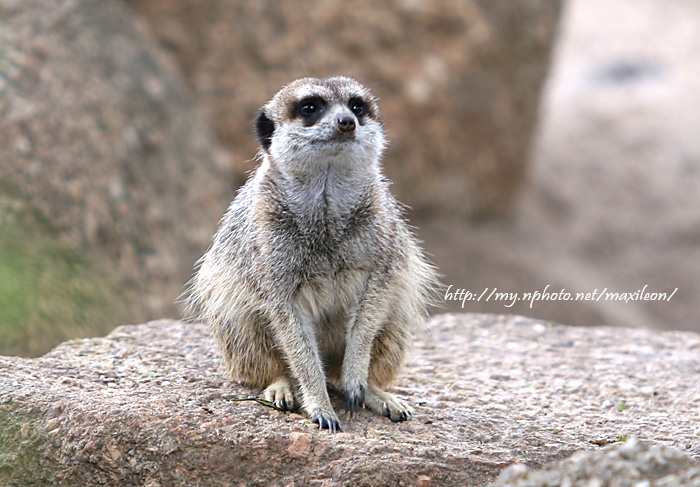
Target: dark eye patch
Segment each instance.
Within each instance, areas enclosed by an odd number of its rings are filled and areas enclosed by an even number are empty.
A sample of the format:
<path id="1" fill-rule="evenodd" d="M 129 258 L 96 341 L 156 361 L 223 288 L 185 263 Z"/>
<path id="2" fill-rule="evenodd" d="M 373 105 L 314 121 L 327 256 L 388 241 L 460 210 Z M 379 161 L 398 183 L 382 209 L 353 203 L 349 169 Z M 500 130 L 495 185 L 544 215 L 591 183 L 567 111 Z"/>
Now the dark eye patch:
<path id="1" fill-rule="evenodd" d="M 316 96 L 312 97 L 304 98 L 295 105 L 293 113 L 293 117 L 300 117 L 303 121 L 305 126 L 310 126 L 315 124 L 321 117 L 325 111 L 327 104 L 322 98 Z"/>
<path id="2" fill-rule="evenodd" d="M 348 106 L 354 115 L 359 119 L 370 113 L 369 107 L 367 103 L 363 99 L 359 97 L 353 97 L 348 101 Z"/>

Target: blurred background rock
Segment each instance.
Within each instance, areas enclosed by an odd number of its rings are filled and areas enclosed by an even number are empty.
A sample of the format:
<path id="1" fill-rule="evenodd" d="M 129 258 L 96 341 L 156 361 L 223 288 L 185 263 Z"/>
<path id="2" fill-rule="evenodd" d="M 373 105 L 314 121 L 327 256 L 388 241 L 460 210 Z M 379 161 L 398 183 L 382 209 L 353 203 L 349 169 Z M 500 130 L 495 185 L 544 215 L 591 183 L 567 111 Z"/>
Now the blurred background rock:
<path id="1" fill-rule="evenodd" d="M 700 293 L 700 133 L 699 91 L 700 7 L 693 1 L 621 0 L 489 2 L 485 0 L 359 2 L 247 2 L 240 0 L 65 0 L 0 0 L 0 353 L 39 354 L 66 337 L 101 333 L 120 323 L 180 314 L 174 303 L 234 191 L 244 180 L 256 150 L 251 124 L 257 109 L 281 86 L 299 76 L 351 75 L 366 82 L 380 98 L 390 143 L 384 165 L 398 197 L 413 208 L 408 214 L 444 276 L 445 284 L 479 293 L 486 288 L 519 293 L 549 290 L 633 292 L 648 284 L 653 291 L 677 292 L 670 302 L 537 302 L 533 303 L 467 302 L 464 311 L 514 312 L 571 324 L 601 324 L 700 329 L 695 302 Z M 445 309 L 461 310 L 460 302 L 446 302 Z"/>
<path id="2" fill-rule="evenodd" d="M 448 218 L 418 224 L 449 283 L 480 292 L 485 288 L 524 292 L 542 291 L 549 284 L 550 290 L 635 292 L 648 285 L 648 291 L 676 293 L 670 301 L 535 302 L 532 308 L 522 301 L 507 309 L 503 303 L 466 303 L 469 309 L 494 312 L 513 312 L 579 325 L 607 324 L 700 331 L 700 314 L 697 303 L 700 292 L 700 110 L 700 3 L 690 0 L 668 3 L 655 0 L 629 1 L 577 0 L 565 2 L 551 68 L 542 96 L 538 128 L 529 163 L 528 178 L 510 219 L 476 226 L 462 225 Z"/>
<path id="3" fill-rule="evenodd" d="M 174 303 L 227 203 L 233 194 L 220 166 L 226 158 L 206 122 L 197 115 L 177 67 L 158 46 L 158 42 L 120 1 L 0 0 L 0 353 L 40 354 L 66 338 L 107 332 L 119 323 L 137 322 L 179 312 Z"/>
<path id="4" fill-rule="evenodd" d="M 399 199 L 420 212 L 490 216 L 507 214 L 523 179 L 527 150 L 537 113 L 539 91 L 546 74 L 559 5 L 559 0 L 526 0 L 515 3 L 480 0 L 394 0 L 389 2 L 357 1 L 250 2 L 243 0 L 201 0 L 195 3 L 184 0 L 127 0 L 152 26 L 162 43 L 175 54 L 201 109 L 212 122 L 222 142 L 231 149 L 242 153 L 236 168 L 241 175 L 254 166 L 248 158 L 256 152 L 256 141 L 250 137 L 250 122 L 261 105 L 283 85 L 298 77 L 344 74 L 363 80 L 379 95 L 391 145 L 384 164 Z"/>

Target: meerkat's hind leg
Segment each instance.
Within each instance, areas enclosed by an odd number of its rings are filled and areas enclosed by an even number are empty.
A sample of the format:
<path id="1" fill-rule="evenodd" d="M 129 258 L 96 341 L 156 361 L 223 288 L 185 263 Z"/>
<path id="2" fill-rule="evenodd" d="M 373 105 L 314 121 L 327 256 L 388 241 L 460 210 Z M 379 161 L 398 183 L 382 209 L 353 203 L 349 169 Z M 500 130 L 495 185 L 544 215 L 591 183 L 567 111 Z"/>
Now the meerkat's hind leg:
<path id="1" fill-rule="evenodd" d="M 368 383 L 365 395 L 365 406 L 377 414 L 385 416 L 396 422 L 401 422 L 412 418 L 413 410 L 404 400 L 400 399 L 394 395 L 383 390 L 372 383 Z"/>
<path id="2" fill-rule="evenodd" d="M 299 409 L 300 404 L 296 397 L 294 385 L 290 379 L 286 376 L 281 376 L 267 386 L 267 387 L 263 392 L 263 399 L 272 403 L 278 408 L 284 411 L 295 411 Z"/>

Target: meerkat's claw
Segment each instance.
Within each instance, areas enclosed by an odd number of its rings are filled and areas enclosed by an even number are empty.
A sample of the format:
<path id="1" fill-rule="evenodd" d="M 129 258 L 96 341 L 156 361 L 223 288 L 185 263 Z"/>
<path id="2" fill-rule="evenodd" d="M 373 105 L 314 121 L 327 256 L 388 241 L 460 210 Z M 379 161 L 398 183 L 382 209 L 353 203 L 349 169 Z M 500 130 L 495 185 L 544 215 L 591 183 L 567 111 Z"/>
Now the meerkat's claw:
<path id="1" fill-rule="evenodd" d="M 382 416 L 389 417 L 391 412 L 387 405 L 385 404 L 384 404 L 381 412 Z"/>
<path id="2" fill-rule="evenodd" d="M 397 419 L 392 418 L 391 415 L 389 416 L 392 421 L 397 422 L 402 422 L 411 419 L 412 415 L 410 411 L 400 411 L 399 410 Z"/>
<path id="3" fill-rule="evenodd" d="M 350 392 L 346 392 L 346 411 L 350 413 L 350 418 L 358 412 L 360 408 L 364 408 L 365 398 L 365 387 L 361 385 L 358 388 Z"/>
<path id="4" fill-rule="evenodd" d="M 292 386 L 289 380 L 285 377 L 281 377 L 268 386 L 263 393 L 263 398 L 275 405 L 275 407 L 283 411 L 294 411 L 298 409 L 299 405 L 294 394 Z"/>
<path id="5" fill-rule="evenodd" d="M 389 418 L 394 422 L 402 422 L 408 420 L 412 418 L 412 412 L 409 410 L 393 410 L 388 407 L 385 403 L 382 410 L 382 415 Z"/>
<path id="6" fill-rule="evenodd" d="M 332 419 L 326 418 L 320 414 L 316 414 L 311 418 L 313 422 L 319 424 L 319 429 L 323 429 L 326 428 L 333 433 L 339 432 L 343 432 L 343 429 L 340 423 L 337 419 Z"/>

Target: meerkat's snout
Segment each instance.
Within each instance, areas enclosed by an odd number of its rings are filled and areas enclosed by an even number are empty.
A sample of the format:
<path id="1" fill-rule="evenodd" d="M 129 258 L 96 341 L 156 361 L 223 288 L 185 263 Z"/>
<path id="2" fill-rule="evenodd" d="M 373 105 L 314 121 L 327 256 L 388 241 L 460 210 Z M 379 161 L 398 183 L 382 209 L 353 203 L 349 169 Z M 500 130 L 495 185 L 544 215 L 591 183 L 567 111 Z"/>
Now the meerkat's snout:
<path id="1" fill-rule="evenodd" d="M 339 117 L 337 121 L 338 126 L 338 130 L 342 133 L 350 134 L 354 132 L 356 128 L 356 123 L 354 117 L 350 115 L 344 114 Z"/>

